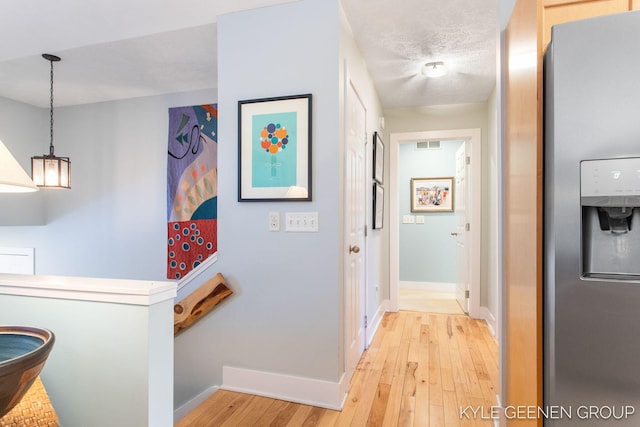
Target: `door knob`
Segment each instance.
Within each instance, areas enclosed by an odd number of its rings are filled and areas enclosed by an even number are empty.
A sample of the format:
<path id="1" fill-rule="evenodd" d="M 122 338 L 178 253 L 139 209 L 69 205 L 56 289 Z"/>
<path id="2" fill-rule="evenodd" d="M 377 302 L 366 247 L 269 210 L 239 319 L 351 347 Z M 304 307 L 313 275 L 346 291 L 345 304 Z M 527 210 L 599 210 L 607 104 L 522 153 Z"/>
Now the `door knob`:
<path id="1" fill-rule="evenodd" d="M 456 236 L 459 234 L 456 232 L 451 232 L 451 234 L 450 232 L 451 236 Z"/>
<path id="2" fill-rule="evenodd" d="M 352 246 L 350 244 L 349 249 L 349 253 L 359 253 L 360 249 L 359 246 L 356 245 Z"/>

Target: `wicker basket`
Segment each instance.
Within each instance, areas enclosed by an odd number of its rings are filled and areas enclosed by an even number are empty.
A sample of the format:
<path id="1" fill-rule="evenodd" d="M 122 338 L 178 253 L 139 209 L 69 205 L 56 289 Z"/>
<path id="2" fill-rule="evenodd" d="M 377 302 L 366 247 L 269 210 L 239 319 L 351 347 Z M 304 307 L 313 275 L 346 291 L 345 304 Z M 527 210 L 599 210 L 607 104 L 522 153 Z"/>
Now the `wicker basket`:
<path id="1" fill-rule="evenodd" d="M 44 387 L 39 377 L 37 377 L 32 386 L 22 399 L 13 409 L 0 419 L 0 427 L 59 427 L 58 418 L 54 410 Z"/>

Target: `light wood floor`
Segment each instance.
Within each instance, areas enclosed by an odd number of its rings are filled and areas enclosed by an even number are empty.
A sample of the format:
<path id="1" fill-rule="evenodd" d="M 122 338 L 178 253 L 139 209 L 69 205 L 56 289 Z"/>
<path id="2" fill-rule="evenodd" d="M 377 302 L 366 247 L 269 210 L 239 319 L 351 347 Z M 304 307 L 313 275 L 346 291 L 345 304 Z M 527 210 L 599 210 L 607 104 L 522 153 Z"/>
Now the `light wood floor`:
<path id="1" fill-rule="evenodd" d="M 352 379 L 349 395 L 341 412 L 261 397 L 220 390 L 175 425 L 179 427 L 302 426 L 412 426 L 417 427 L 492 426 L 492 421 L 460 417 L 460 408 L 484 406 L 486 415 L 495 403 L 498 380 L 498 355 L 497 344 L 483 321 L 471 319 L 466 316 L 402 311 L 386 314 L 370 348 L 365 352 Z"/>

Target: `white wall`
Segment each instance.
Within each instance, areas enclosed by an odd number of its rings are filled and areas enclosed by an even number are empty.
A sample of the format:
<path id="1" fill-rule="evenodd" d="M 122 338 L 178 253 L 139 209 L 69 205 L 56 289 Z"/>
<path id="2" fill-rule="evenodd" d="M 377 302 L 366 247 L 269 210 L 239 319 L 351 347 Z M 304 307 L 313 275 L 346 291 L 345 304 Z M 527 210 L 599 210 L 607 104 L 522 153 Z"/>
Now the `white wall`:
<path id="1" fill-rule="evenodd" d="M 385 109 L 384 114 L 386 121 L 385 134 L 393 133 L 444 130 L 467 128 L 482 128 L 483 145 L 486 137 L 487 121 L 487 103 L 472 103 L 467 104 L 444 105 L 408 108 Z"/>
<path id="2" fill-rule="evenodd" d="M 486 285 L 483 289 L 482 301 L 497 320 L 500 309 L 500 259 L 499 230 L 501 226 L 499 219 L 500 202 L 499 185 L 501 173 L 501 163 L 498 138 L 498 119 L 497 90 L 493 89 L 488 101 L 488 134 L 486 156 L 486 171 L 484 184 L 487 188 L 485 209 L 483 213 L 487 218 L 485 222 L 483 232 L 486 236 L 487 249 L 482 260 L 486 265 L 484 281 Z M 494 331 L 499 334 L 498 330 Z"/>
<path id="3" fill-rule="evenodd" d="M 31 171 L 30 157 L 34 155 L 48 154 L 49 148 L 49 111 L 4 98 L 0 98 L 0 139 L 6 146 L 29 175 Z M 43 225 L 45 221 L 44 214 L 44 192 L 14 194 L 0 193 L 0 240 L 3 234 L 2 225 L 20 226 L 25 225 Z"/>

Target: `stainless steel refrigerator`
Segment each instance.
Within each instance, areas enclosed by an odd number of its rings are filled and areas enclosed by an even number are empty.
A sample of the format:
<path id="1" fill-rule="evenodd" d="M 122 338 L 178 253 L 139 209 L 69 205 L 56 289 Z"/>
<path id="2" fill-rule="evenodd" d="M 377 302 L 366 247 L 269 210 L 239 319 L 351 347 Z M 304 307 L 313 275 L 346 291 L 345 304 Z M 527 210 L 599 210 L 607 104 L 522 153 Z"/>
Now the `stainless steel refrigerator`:
<path id="1" fill-rule="evenodd" d="M 552 29 L 552 41 L 545 54 L 544 205 L 544 406 L 538 412 L 547 426 L 640 426 L 640 11 L 619 14 L 558 25 Z"/>

